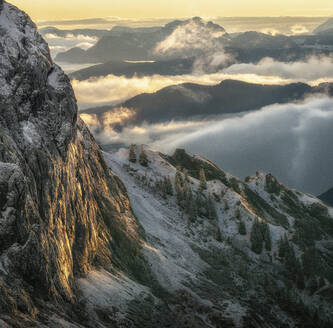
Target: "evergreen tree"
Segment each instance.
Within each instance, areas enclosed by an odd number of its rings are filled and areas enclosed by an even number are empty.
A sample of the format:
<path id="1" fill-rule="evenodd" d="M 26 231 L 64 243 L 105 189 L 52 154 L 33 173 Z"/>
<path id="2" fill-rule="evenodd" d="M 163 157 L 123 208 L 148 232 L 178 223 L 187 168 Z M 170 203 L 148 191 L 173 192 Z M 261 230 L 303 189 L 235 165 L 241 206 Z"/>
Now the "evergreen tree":
<path id="1" fill-rule="evenodd" d="M 205 202 L 201 193 L 197 193 L 196 196 L 195 202 L 197 210 L 199 216 L 203 216 L 207 214 L 206 213 Z"/>
<path id="2" fill-rule="evenodd" d="M 246 235 L 247 233 L 245 223 L 241 220 L 238 225 L 238 230 L 241 235 Z"/>
<path id="3" fill-rule="evenodd" d="M 197 213 L 196 206 L 191 206 L 188 215 L 189 213 L 189 219 L 191 222 L 195 222 L 197 218 Z"/>
<path id="4" fill-rule="evenodd" d="M 200 171 L 200 190 L 206 190 L 207 188 L 207 184 L 205 172 L 203 168 L 201 168 Z"/>
<path id="5" fill-rule="evenodd" d="M 175 184 L 176 194 L 177 201 L 178 205 L 182 205 L 181 204 L 183 200 L 183 188 L 181 184 L 180 184 L 178 180 Z"/>
<path id="6" fill-rule="evenodd" d="M 222 235 L 220 230 L 218 226 L 217 229 L 216 239 L 218 242 L 222 242 Z"/>
<path id="7" fill-rule="evenodd" d="M 196 212 L 196 208 L 194 202 L 192 190 L 187 186 L 185 189 L 185 211 L 189 216 L 190 221 L 194 222 L 195 221 L 197 216 Z"/>
<path id="8" fill-rule="evenodd" d="M 181 169 L 178 165 L 177 168 L 177 170 L 175 176 L 175 186 L 177 201 L 178 205 L 182 205 L 181 204 L 184 198 L 183 191 L 183 189 L 184 183 L 181 171 Z"/>
<path id="9" fill-rule="evenodd" d="M 139 157 L 139 161 L 140 165 L 143 165 L 141 166 L 147 167 L 148 165 L 148 160 L 147 155 L 145 151 L 143 146 L 141 146 L 141 151 Z"/>
<path id="10" fill-rule="evenodd" d="M 190 183 L 189 174 L 188 176 L 188 171 L 185 167 L 183 170 L 184 179 L 186 183 Z"/>
<path id="11" fill-rule="evenodd" d="M 262 229 L 263 237 L 265 244 L 265 248 L 267 251 L 271 251 L 272 247 L 271 242 L 271 238 L 269 225 L 265 222 L 263 222 L 262 225 Z"/>
<path id="12" fill-rule="evenodd" d="M 175 180 L 175 184 L 178 183 L 182 186 L 184 185 L 183 175 L 182 174 L 181 167 L 179 166 L 177 166 L 176 171 Z"/>
<path id="13" fill-rule="evenodd" d="M 320 267 L 320 263 L 318 260 L 318 255 L 317 250 L 313 247 L 309 247 L 311 248 L 306 249 L 302 257 L 303 269 L 305 276 L 308 278 L 314 275 L 318 269 L 319 265 Z"/>
<path id="14" fill-rule="evenodd" d="M 212 220 L 217 219 L 217 214 L 214 202 L 211 195 L 210 194 L 206 203 L 206 206 L 207 218 Z"/>
<path id="15" fill-rule="evenodd" d="M 168 176 L 164 178 L 164 183 L 167 196 L 168 195 L 172 196 L 173 194 L 173 189 L 171 181 L 170 176 Z"/>
<path id="16" fill-rule="evenodd" d="M 263 249 L 263 238 L 261 224 L 257 218 L 256 218 L 254 223 L 253 224 L 250 237 L 252 251 L 253 251 L 258 254 L 261 254 Z"/>
<path id="17" fill-rule="evenodd" d="M 136 146 L 135 144 L 131 144 L 129 151 L 129 158 L 128 158 L 130 162 L 135 163 L 136 163 L 137 159 L 136 154 Z"/>
<path id="18" fill-rule="evenodd" d="M 282 236 L 279 242 L 279 256 L 280 258 L 284 258 L 288 251 L 289 245 L 288 239 L 286 233 L 283 238 Z"/>

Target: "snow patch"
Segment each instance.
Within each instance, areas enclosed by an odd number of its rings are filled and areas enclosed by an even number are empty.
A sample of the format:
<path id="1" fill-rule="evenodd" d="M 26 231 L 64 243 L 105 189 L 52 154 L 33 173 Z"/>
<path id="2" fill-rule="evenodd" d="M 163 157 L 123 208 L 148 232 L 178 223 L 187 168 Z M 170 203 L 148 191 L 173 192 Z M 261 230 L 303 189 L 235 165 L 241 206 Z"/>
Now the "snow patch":
<path id="1" fill-rule="evenodd" d="M 32 122 L 28 121 L 25 121 L 21 123 L 22 132 L 25 139 L 29 144 L 36 146 L 40 146 L 41 144 L 41 137 L 37 131 L 35 126 Z"/>
<path id="2" fill-rule="evenodd" d="M 90 306 L 94 307 L 98 306 L 103 307 L 109 307 L 111 304 L 119 309 L 119 310 L 126 311 L 128 303 L 136 298 L 146 296 L 150 294 L 150 292 L 148 288 L 133 281 L 121 273 L 117 274 L 113 274 L 104 270 L 90 272 L 86 278 L 82 278 L 78 280 L 78 284 L 81 291 L 82 291 Z"/>

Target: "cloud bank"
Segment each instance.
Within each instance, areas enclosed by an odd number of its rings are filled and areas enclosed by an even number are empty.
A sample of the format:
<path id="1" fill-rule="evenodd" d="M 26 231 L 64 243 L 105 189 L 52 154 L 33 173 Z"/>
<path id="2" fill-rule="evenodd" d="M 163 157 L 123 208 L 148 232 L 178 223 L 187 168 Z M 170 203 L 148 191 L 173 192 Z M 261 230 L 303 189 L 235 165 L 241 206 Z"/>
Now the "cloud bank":
<path id="1" fill-rule="evenodd" d="M 317 195 L 324 191 L 333 185 L 332 171 L 333 163 L 333 155 L 331 144 L 333 137 L 333 99 L 325 98 L 307 99 L 303 104 L 274 105 L 241 116 L 225 117 L 215 117 L 205 121 L 169 122 L 151 125 L 144 124 L 139 126 L 125 128 L 120 132 L 113 130 L 100 132 L 98 124 L 90 124 L 100 143 L 120 143 L 129 144 L 133 142 L 148 144 L 154 148 L 166 152 L 173 152 L 175 148 L 186 148 L 188 152 L 201 154 L 216 162 L 225 170 L 237 176 L 243 177 L 254 174 L 256 170 L 272 173 L 288 186 Z"/>
<path id="2" fill-rule="evenodd" d="M 95 44 L 98 40 L 98 38 L 91 37 L 86 35 L 78 35 L 68 34 L 64 37 L 61 37 L 57 35 L 51 33 L 47 33 L 44 37 L 48 43 L 52 54 L 52 56 L 56 56 L 59 52 L 63 52 L 68 50 L 74 47 L 79 47 L 85 50 L 89 48 Z"/>
<path id="3" fill-rule="evenodd" d="M 178 85 L 184 83 L 194 83 L 206 85 L 214 85 L 219 83 L 225 79 L 233 79 L 251 83 L 274 84 L 281 84 L 290 82 L 291 80 L 281 78 L 274 76 L 264 76 L 253 74 L 227 74 L 223 73 L 189 75 L 169 76 L 155 75 L 151 76 L 127 78 L 124 76 L 109 75 L 101 78 L 92 78 L 84 81 L 72 80 L 72 84 L 81 110 L 87 108 L 120 103 L 130 98 L 142 93 L 150 93 L 155 92 L 165 87 L 173 85 Z"/>
<path id="4" fill-rule="evenodd" d="M 333 79 L 333 57 L 326 57 L 310 57 L 306 61 L 285 63 L 277 61 L 271 58 L 265 58 L 256 64 L 249 63 L 235 64 L 225 69 L 223 73 L 230 74 L 254 74 L 262 76 L 277 76 L 283 79 L 292 80 L 297 80 L 303 82 L 310 82 L 314 83 L 316 80 Z"/>
<path id="5" fill-rule="evenodd" d="M 173 76 L 166 76 L 158 75 L 127 78 L 124 76 L 109 75 L 105 77 L 88 79 L 83 81 L 73 80 L 72 83 L 81 109 L 109 104 L 115 104 L 120 103 L 138 94 L 155 92 L 162 88 L 172 85 L 177 85 L 183 83 L 194 83 L 208 85 L 214 85 L 219 83 L 225 79 L 233 79 L 251 83 L 270 84 L 285 84 L 295 82 L 304 82 L 312 85 L 316 85 L 322 82 L 328 82 L 333 81 L 333 60 L 329 57 L 311 57 L 307 61 L 287 63 L 279 62 L 269 58 L 264 59 L 257 64 L 235 64 L 216 73 L 206 73 L 202 71 L 202 65 L 206 62 L 206 70 L 209 65 L 219 65 L 224 59 L 223 54 L 216 53 L 211 56 L 207 56 L 199 61 L 195 62 L 193 74 Z"/>

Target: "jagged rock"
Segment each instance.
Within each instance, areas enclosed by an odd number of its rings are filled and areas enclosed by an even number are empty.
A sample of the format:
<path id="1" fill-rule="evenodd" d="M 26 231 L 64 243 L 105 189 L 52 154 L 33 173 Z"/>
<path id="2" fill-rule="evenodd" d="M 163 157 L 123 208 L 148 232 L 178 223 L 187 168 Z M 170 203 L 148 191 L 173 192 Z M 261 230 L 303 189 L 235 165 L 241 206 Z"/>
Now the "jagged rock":
<path id="1" fill-rule="evenodd" d="M 131 267 L 135 261 L 140 262 L 140 255 L 136 259 L 127 253 L 136 254 L 141 245 L 136 221 L 132 214 L 126 191 L 123 186 L 106 165 L 100 150 L 84 123 L 78 118 L 76 100 L 68 78 L 59 67 L 52 62 L 48 46 L 38 33 L 28 16 L 10 4 L 1 1 L 0 22 L 0 235 L 0 280 L 2 293 L 0 299 L 0 318 L 6 322 L 6 312 L 20 327 L 20 316 L 28 315 L 33 319 L 44 307 L 39 305 L 51 301 L 61 309 L 65 303 L 71 304 L 77 300 L 77 289 L 75 278 L 88 273 L 94 267 L 99 266 L 132 274 Z"/>

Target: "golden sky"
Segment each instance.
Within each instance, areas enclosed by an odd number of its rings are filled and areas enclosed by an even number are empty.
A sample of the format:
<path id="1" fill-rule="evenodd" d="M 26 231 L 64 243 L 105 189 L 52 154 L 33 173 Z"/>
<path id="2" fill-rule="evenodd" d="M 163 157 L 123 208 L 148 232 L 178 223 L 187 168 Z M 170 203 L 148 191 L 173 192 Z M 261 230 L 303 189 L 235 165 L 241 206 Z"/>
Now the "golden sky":
<path id="1" fill-rule="evenodd" d="M 115 16 L 131 18 L 164 17 L 175 17 L 198 16 L 204 17 L 229 16 L 333 16 L 333 4 L 332 0 L 233 0 L 128 0 L 56 0 L 52 1 L 46 0 L 8 0 L 12 3 L 24 10 L 35 20 L 56 20 Z"/>

